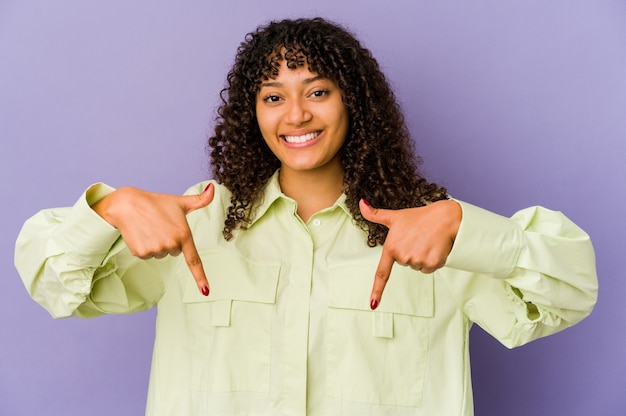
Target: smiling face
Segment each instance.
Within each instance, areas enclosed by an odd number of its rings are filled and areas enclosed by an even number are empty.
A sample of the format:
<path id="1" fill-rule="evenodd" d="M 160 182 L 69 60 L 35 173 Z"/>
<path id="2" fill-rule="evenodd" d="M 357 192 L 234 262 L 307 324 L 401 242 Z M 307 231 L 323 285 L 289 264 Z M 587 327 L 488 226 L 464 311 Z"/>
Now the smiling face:
<path id="1" fill-rule="evenodd" d="M 346 138 L 348 129 L 348 118 L 347 110 L 342 100 L 342 92 L 335 82 L 311 72 L 306 66 L 295 69 L 289 69 L 283 60 L 277 78 L 262 81 L 256 100 L 256 114 L 261 133 L 268 146 L 281 163 L 281 173 L 313 171 L 318 172 L 324 171 L 335 172 L 340 171 L 339 152 Z"/>

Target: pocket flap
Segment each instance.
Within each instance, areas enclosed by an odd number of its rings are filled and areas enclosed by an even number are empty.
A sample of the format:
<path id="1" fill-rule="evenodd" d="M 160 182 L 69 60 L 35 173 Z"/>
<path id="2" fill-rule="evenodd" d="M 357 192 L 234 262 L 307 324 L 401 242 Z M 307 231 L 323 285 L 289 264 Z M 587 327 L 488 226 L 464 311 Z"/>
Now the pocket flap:
<path id="1" fill-rule="evenodd" d="M 208 302 L 222 300 L 234 300 L 265 303 L 274 304 L 275 300 L 280 270 L 280 263 L 263 263 L 250 260 L 234 252 L 222 251 L 203 251 L 199 252 L 210 287 L 210 293 L 208 297 L 203 296 L 198 290 L 194 279 L 184 262 L 181 267 L 185 268 L 182 278 L 188 281 L 184 283 L 185 287 L 183 298 L 183 303 Z"/>
<path id="2" fill-rule="evenodd" d="M 376 311 L 426 317 L 432 317 L 434 312 L 434 282 L 432 274 L 425 274 L 414 270 L 409 267 L 395 264 L 392 269 L 391 275 L 383 293 L 381 302 Z M 334 266 L 330 269 L 329 284 L 330 297 L 329 302 L 330 307 L 347 309 L 370 310 L 369 302 L 377 264 L 365 265 L 361 263 L 349 265 L 345 264 Z"/>

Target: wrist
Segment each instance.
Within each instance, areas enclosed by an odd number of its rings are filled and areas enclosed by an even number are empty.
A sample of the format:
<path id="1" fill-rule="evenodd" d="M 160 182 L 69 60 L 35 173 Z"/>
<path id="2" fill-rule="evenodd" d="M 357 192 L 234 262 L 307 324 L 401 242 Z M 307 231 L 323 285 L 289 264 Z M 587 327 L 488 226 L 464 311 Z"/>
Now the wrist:
<path id="1" fill-rule="evenodd" d="M 104 194 L 96 195 L 97 189 L 94 189 L 94 195 L 87 194 L 87 201 L 94 212 L 95 212 L 108 223 L 117 229 L 116 221 L 114 219 L 113 208 L 116 204 L 116 201 L 119 194 L 124 192 L 124 187 Z"/>

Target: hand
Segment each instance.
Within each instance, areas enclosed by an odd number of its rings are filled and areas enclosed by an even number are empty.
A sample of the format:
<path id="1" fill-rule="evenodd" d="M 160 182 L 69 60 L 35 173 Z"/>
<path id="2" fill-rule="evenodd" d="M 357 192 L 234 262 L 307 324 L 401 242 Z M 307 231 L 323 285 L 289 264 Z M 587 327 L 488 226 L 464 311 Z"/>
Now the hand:
<path id="1" fill-rule="evenodd" d="M 394 261 L 425 273 L 431 273 L 443 266 L 451 250 L 461 222 L 462 212 L 460 205 L 456 202 L 451 200 L 438 201 L 426 206 L 420 207 L 396 210 L 378 209 L 372 207 L 364 200 L 360 200 L 360 209 L 364 219 L 387 226 L 389 229 L 376 272 L 370 300 L 371 309 L 378 307 L 385 287 L 390 275 Z"/>
<path id="2" fill-rule="evenodd" d="M 132 255 L 142 259 L 155 258 L 162 258 L 168 255 L 176 256 L 182 253 L 201 293 L 208 297 L 209 291 L 209 286 L 200 257 L 195 246 L 186 216 L 190 212 L 206 206 L 212 201 L 214 194 L 214 186 L 210 183 L 203 193 L 197 195 L 179 196 L 152 193 L 131 187 L 123 187 L 108 195 L 93 206 L 94 211 L 110 224 L 119 230 Z"/>

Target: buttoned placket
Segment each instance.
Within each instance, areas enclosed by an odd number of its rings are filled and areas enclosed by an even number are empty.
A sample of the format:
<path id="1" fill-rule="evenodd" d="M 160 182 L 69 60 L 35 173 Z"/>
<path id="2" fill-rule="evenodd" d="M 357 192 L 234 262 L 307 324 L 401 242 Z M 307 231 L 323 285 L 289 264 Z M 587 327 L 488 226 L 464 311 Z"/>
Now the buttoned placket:
<path id="1" fill-rule="evenodd" d="M 329 214 L 327 209 L 317 213 L 305 224 L 296 213 L 294 204 L 294 210 L 291 219 L 299 224 L 294 227 L 294 234 L 290 242 L 293 255 L 292 268 L 289 278 L 288 289 L 285 293 L 285 302 L 289 303 L 285 309 L 291 312 L 284 318 L 286 329 L 283 340 L 284 362 L 284 379 L 282 400 L 289 404 L 288 409 L 298 409 L 292 414 L 306 416 L 309 374 L 308 373 L 311 323 L 312 313 L 324 313 L 312 303 L 312 289 L 314 284 L 315 254 L 317 247 L 330 237 L 324 232 L 323 217 Z"/>
<path id="2" fill-rule="evenodd" d="M 286 409 L 294 409 L 294 415 L 306 415 L 307 385 L 308 344 L 310 312 L 309 303 L 313 265 L 313 257 L 314 251 L 313 242 L 306 225 L 295 212 L 295 202 L 292 201 L 293 207 L 293 213 L 289 220 L 299 223 L 293 229 L 294 234 L 290 242 L 293 257 L 290 262 L 292 266 L 291 273 L 285 278 L 289 279 L 283 301 L 288 304 L 284 308 L 290 312 L 284 316 L 285 328 L 283 343 L 284 359 L 283 397 L 282 401 L 287 404 Z"/>

